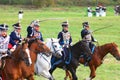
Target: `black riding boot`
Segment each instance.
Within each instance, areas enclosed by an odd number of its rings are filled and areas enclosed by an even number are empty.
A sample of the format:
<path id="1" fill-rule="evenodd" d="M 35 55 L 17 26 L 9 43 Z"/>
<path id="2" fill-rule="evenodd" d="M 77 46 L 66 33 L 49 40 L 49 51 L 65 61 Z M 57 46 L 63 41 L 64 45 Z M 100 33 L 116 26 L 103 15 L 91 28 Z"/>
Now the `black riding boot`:
<path id="1" fill-rule="evenodd" d="M 88 66 L 89 63 L 91 59 L 91 56 L 87 56 L 85 59 L 85 63 L 84 66 Z"/>

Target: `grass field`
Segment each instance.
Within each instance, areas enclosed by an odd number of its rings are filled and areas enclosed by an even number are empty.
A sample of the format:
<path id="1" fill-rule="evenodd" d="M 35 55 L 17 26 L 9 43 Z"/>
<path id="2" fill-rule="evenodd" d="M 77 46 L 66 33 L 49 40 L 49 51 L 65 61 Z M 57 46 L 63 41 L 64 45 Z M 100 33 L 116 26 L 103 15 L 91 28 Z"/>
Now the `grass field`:
<path id="1" fill-rule="evenodd" d="M 22 27 L 22 32 L 21 32 L 23 37 L 26 37 L 26 29 L 32 20 L 38 19 L 42 20 L 50 18 L 58 18 L 55 20 L 50 20 L 43 22 L 40 23 L 41 29 L 44 39 L 49 37 L 53 37 L 56 38 L 59 31 L 61 31 L 61 22 L 62 22 L 68 19 L 70 25 L 69 30 L 71 33 L 73 39 L 73 43 L 75 43 L 80 39 L 80 32 L 82 28 L 82 22 L 87 21 L 89 22 L 92 30 L 95 30 L 99 28 L 106 27 L 108 26 L 109 28 L 104 29 L 97 31 L 93 34 L 97 40 L 98 40 L 100 45 L 111 42 L 115 42 L 120 48 L 120 35 L 119 37 L 120 31 L 120 16 L 114 16 L 114 14 L 113 7 L 108 7 L 107 10 L 107 17 L 94 17 L 88 18 L 86 15 L 86 7 L 75 7 L 63 8 L 65 7 L 57 8 L 44 8 L 40 9 L 28 8 L 23 7 L 24 13 L 24 17 L 21 23 Z M 107 55 L 104 62 L 98 69 L 96 73 L 98 74 L 94 80 L 120 80 L 120 62 L 116 61 L 111 55 Z M 10 28 L 8 33 L 10 33 L 13 29 L 12 24 L 16 23 L 18 20 L 18 12 L 21 8 L 17 6 L 5 6 L 1 5 L 0 8 L 0 24 L 3 23 L 4 23 L 8 24 Z M 77 70 L 77 75 L 79 80 L 83 80 L 84 78 L 88 77 L 90 72 L 88 67 L 85 67 L 82 65 L 81 64 Z M 65 75 L 63 70 L 59 69 L 57 69 L 53 74 L 56 79 L 57 80 L 63 80 L 64 76 Z M 35 76 L 35 80 L 46 80 L 43 78 L 39 77 Z"/>

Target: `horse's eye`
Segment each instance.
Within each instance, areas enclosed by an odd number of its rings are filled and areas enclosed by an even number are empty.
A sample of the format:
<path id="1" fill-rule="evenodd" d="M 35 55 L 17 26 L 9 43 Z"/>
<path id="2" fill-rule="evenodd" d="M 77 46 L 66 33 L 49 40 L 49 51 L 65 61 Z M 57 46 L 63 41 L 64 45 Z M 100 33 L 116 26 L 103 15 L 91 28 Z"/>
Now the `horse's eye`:
<path id="1" fill-rule="evenodd" d="M 58 47 L 56 45 L 53 47 Z"/>

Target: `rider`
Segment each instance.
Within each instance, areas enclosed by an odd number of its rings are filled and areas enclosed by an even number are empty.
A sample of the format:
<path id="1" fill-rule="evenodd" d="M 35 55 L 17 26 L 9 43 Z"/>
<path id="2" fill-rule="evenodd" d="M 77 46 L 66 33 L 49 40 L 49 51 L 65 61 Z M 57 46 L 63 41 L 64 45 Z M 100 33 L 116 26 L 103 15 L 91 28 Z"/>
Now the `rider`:
<path id="1" fill-rule="evenodd" d="M 37 23 L 34 24 L 33 36 L 36 38 L 41 39 L 39 40 L 44 41 L 42 35 L 43 34 L 39 31 L 40 29 L 40 25 Z"/>
<path id="2" fill-rule="evenodd" d="M 15 43 L 18 44 L 20 43 L 22 39 L 21 36 L 20 31 L 21 33 L 21 27 L 20 23 L 15 23 L 17 24 L 13 24 L 14 30 L 15 31 L 11 32 L 10 36 Z"/>
<path id="3" fill-rule="evenodd" d="M 92 35 L 92 32 L 90 31 L 90 27 L 88 22 L 84 22 L 82 23 L 83 27 L 83 28 L 81 32 L 81 36 L 82 40 L 84 40 L 87 44 L 91 51 L 93 53 L 95 46 L 93 43 L 94 42 L 98 41 L 97 40 L 96 41 Z M 91 59 L 90 53 L 89 55 L 85 57 L 86 61 L 85 65 L 89 64 L 88 63 Z"/>
<path id="4" fill-rule="evenodd" d="M 7 35 L 8 25 L 4 24 L 0 24 L 0 68 L 2 65 L 1 60 L 2 58 L 7 56 L 7 55 L 12 53 L 10 52 L 13 52 L 16 48 L 16 43 L 10 38 L 11 37 Z M 8 44 L 10 43 L 14 46 L 12 48 L 8 50 Z"/>
<path id="5" fill-rule="evenodd" d="M 33 37 L 34 25 L 39 23 L 39 21 L 37 20 L 32 21 L 31 23 L 27 28 L 27 38 L 32 38 Z"/>
<path id="6" fill-rule="evenodd" d="M 61 26 L 62 26 L 62 30 L 63 31 L 59 32 L 58 37 L 59 40 L 60 38 L 59 42 L 62 47 L 63 47 L 63 52 L 64 50 L 63 54 L 65 62 L 67 60 L 69 60 L 69 50 L 70 52 L 69 47 L 72 43 L 72 38 L 70 32 L 68 31 L 69 25 L 67 21 L 66 21 L 64 22 L 63 22 Z"/>

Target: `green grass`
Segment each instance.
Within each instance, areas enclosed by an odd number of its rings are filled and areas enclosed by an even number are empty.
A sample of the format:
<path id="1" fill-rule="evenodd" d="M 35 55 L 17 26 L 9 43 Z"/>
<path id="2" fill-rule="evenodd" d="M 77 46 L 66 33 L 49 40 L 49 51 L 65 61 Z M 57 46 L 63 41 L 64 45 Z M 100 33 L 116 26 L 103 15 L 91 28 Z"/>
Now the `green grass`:
<path id="1" fill-rule="evenodd" d="M 99 28 L 106 27 L 108 26 L 109 28 L 104 29 L 97 31 L 94 33 L 93 34 L 97 40 L 98 40 L 100 45 L 107 43 L 114 42 L 120 47 L 120 35 L 119 37 L 120 31 L 120 16 L 114 16 L 114 14 L 113 7 L 108 7 L 107 10 L 107 17 L 103 17 L 95 18 L 97 17 L 88 18 L 86 15 L 86 7 L 65 7 L 67 8 L 62 7 L 60 8 L 47 8 L 37 9 L 23 8 L 24 12 L 24 17 L 21 23 L 22 27 L 22 32 L 21 32 L 23 37 L 26 37 L 26 29 L 32 20 L 38 19 L 43 20 L 49 18 L 57 18 L 60 20 L 50 20 L 43 22 L 40 23 L 41 29 L 44 39 L 49 37 L 53 37 L 56 38 L 59 31 L 61 31 L 61 22 L 62 22 L 68 19 L 70 25 L 69 30 L 71 33 L 73 39 L 73 43 L 75 43 L 80 39 L 80 32 L 82 28 L 82 22 L 87 21 L 90 23 L 90 26 L 92 30 L 95 30 Z M 105 59 L 104 63 L 98 69 L 96 73 L 98 74 L 94 80 L 120 80 L 120 62 L 116 61 L 111 55 L 108 55 Z M 17 6 L 2 6 L 4 5 L 0 6 L 0 23 L 4 23 L 8 24 L 10 28 L 8 33 L 9 33 L 13 30 L 12 25 L 13 24 L 17 22 L 18 22 L 18 12 L 21 8 Z M 84 78 L 88 77 L 90 72 L 88 67 L 85 67 L 83 66 L 81 64 L 77 70 L 77 75 L 79 79 L 79 80 L 83 80 Z M 59 69 L 57 69 L 53 74 L 56 79 L 57 80 L 63 80 L 63 79 L 65 75 L 63 70 Z M 38 77 L 35 76 L 35 80 L 45 80 L 44 78 Z"/>

